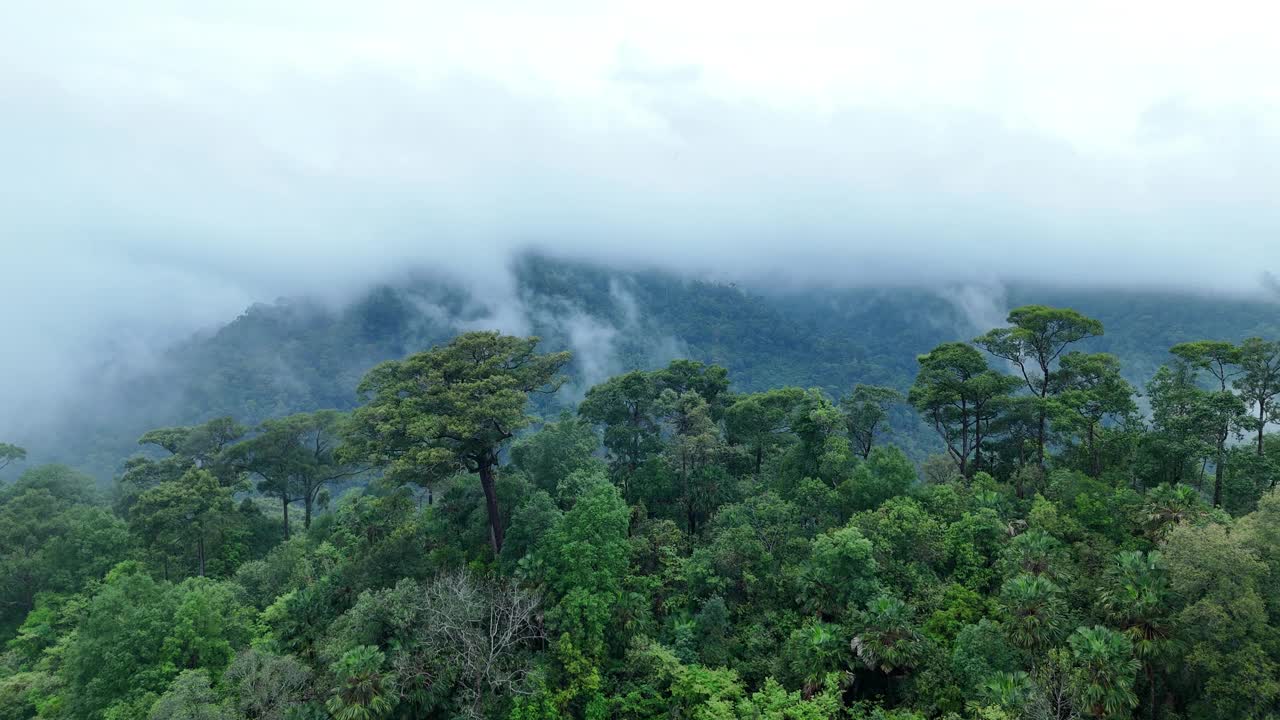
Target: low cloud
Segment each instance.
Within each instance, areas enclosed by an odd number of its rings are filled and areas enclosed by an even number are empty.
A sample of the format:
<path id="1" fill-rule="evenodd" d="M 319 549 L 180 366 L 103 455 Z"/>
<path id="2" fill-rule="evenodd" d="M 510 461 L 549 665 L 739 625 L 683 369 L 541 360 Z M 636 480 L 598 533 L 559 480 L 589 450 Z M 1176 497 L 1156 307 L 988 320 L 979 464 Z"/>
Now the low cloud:
<path id="1" fill-rule="evenodd" d="M 766 287 L 875 284 L 943 287 L 968 314 L 990 314 L 981 290 L 1007 281 L 1259 294 L 1262 270 L 1280 266 L 1280 95 L 1271 10 L 1246 1 L 1198 9 L 1158 3 L 1077 3 L 1056 11 L 1041 5 L 805 2 L 760 11 L 731 3 L 538 3 L 465 3 L 448 10 L 435 3 L 252 3 L 236 1 L 195 7 L 151 0 L 98 3 L 53 0 L 13 10 L 0 30 L 0 233 L 6 352 L 0 354 L 0 439 L 47 412 L 59 397 L 119 368 L 145 364 L 167 341 L 229 319 L 252 302 L 299 295 L 338 305 L 372 285 L 424 271 L 455 277 L 485 300 L 485 322 L 518 331 L 528 319 L 507 268 L 521 248 L 633 267 L 656 267 Z M 610 344 L 609 326 L 585 323 L 572 334 L 577 345 Z"/>

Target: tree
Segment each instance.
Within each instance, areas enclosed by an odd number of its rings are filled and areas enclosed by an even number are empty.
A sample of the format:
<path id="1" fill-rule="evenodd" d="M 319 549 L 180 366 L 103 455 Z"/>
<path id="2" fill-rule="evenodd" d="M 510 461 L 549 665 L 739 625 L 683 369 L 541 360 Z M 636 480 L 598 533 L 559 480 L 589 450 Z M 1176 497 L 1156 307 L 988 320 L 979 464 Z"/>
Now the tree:
<path id="1" fill-rule="evenodd" d="M 177 456 L 187 459 L 195 466 L 210 471 L 224 486 L 236 482 L 236 469 L 224 462 L 223 451 L 233 443 L 245 435 L 248 429 L 230 417 L 219 417 L 199 425 L 162 428 L 147 432 L 137 441 L 141 445 L 156 445 Z"/>
<path id="2" fill-rule="evenodd" d="M 1245 414 L 1244 404 L 1229 388 L 1229 381 L 1240 373 L 1238 366 L 1241 360 L 1241 350 L 1230 343 L 1219 341 L 1198 341 L 1176 345 L 1169 351 L 1194 367 L 1209 371 L 1218 382 L 1219 389 L 1207 399 L 1211 408 L 1210 412 L 1220 420 L 1214 430 L 1215 460 L 1214 506 L 1221 506 L 1223 482 L 1226 471 L 1226 445 L 1231 434 L 1236 428 Z"/>
<path id="3" fill-rule="evenodd" d="M 869 668 L 887 674 L 901 672 L 916 666 L 923 656 L 925 645 L 923 637 L 914 626 L 911 607 L 898 598 L 883 595 L 869 601 L 858 619 L 862 629 L 851 641 L 850 646 L 855 655 Z"/>
<path id="4" fill-rule="evenodd" d="M 779 479 L 795 484 L 805 478 L 816 478 L 835 488 L 848 477 L 856 462 L 846 431 L 844 414 L 819 389 L 813 388 L 805 391 L 794 406 L 789 423 L 790 430 L 798 441 L 790 450 L 786 459 L 785 471 Z"/>
<path id="5" fill-rule="evenodd" d="M 1139 665 L 1134 658 L 1130 641 L 1126 636 L 1102 626 L 1078 628 L 1068 639 L 1073 658 L 1072 685 L 1077 705 L 1096 718 L 1127 717 L 1138 702 L 1133 690 L 1134 679 Z"/>
<path id="6" fill-rule="evenodd" d="M 1163 539 L 1168 532 L 1180 525 L 1197 519 L 1203 516 L 1207 510 L 1201 497 L 1194 488 L 1186 485 L 1171 485 L 1165 484 L 1152 489 L 1144 497 L 1143 522 L 1149 535 L 1156 540 Z"/>
<path id="7" fill-rule="evenodd" d="M 223 675 L 223 683 L 231 694 L 234 707 L 243 715 L 254 720 L 285 720 L 290 708 L 301 704 L 310 692 L 311 670 L 292 656 L 275 655 L 256 649 L 248 649 L 239 653 Z"/>
<path id="8" fill-rule="evenodd" d="M 501 554 L 503 528 L 497 496 L 495 475 L 501 451 L 519 430 L 534 421 L 526 411 L 529 393 L 556 391 L 564 379 L 559 373 L 571 356 L 566 352 L 544 354 L 537 351 L 539 339 L 507 336 L 494 332 L 472 332 L 458 336 L 449 343 L 398 361 L 385 362 L 369 372 L 357 388 L 367 403 L 353 413 L 346 458 L 363 458 L 384 466 L 392 477 L 411 477 L 424 484 L 462 470 L 478 475 L 485 497 L 493 556 Z"/>
<path id="9" fill-rule="evenodd" d="M 1014 379 L 991 371 L 982 355 L 965 343 L 944 343 L 918 358 L 920 370 L 908 396 L 909 400 L 931 423 L 941 438 L 961 474 L 967 477 L 982 468 L 982 448 L 1000 400 L 1012 390 Z"/>
<path id="10" fill-rule="evenodd" d="M 1106 353 L 1088 354 L 1070 352 L 1061 358 L 1057 380 L 1058 388 L 1054 403 L 1065 427 L 1083 436 L 1090 475 L 1098 478 L 1102 470 L 1097 437 L 1107 419 L 1121 419 L 1136 416 L 1137 406 L 1133 399 L 1134 389 L 1121 377 L 1119 358 Z"/>
<path id="11" fill-rule="evenodd" d="M 1194 366 L 1180 360 L 1158 369 L 1147 385 L 1147 393 L 1150 399 L 1153 426 L 1156 431 L 1148 440 L 1153 442 L 1160 462 L 1162 480 L 1173 483 L 1188 481 L 1188 474 L 1200 472 L 1199 461 L 1211 455 L 1224 419 L 1221 412 L 1230 410 L 1231 405 L 1215 401 L 1227 400 L 1225 393 L 1214 395 L 1198 386 Z"/>
<path id="12" fill-rule="evenodd" d="M 330 668 L 338 683 L 325 706 L 335 720 L 376 720 L 388 716 L 395 707 L 397 700 L 392 676 L 382 671 L 386 656 L 375 647 L 365 645 L 354 648 L 346 653 Z"/>
<path id="13" fill-rule="evenodd" d="M 130 513 L 130 528 L 146 546 L 160 553 L 165 559 L 165 570 L 167 575 L 169 558 L 176 556 L 181 557 L 187 550 L 193 554 L 198 574 L 205 576 L 211 543 L 232 509 L 231 495 L 209 471 L 191 468 L 180 480 L 165 482 L 142 493 Z"/>
<path id="14" fill-rule="evenodd" d="M 1280 394 L 1280 342 L 1270 342 L 1254 337 L 1242 342 L 1239 348 L 1240 375 L 1233 383 L 1243 399 L 1256 413 L 1255 423 L 1257 455 L 1265 454 L 1264 434 L 1267 423 L 1276 419 L 1277 413 L 1272 401 Z"/>
<path id="15" fill-rule="evenodd" d="M 543 568 L 543 580 L 554 604 L 547 612 L 547 621 L 550 628 L 568 635 L 576 650 L 596 659 L 602 655 L 610 621 L 619 598 L 628 563 L 629 544 L 627 537 L 630 513 L 615 487 L 604 478 L 598 478 L 587 486 L 578 500 L 543 537 L 535 553 Z"/>
<path id="16" fill-rule="evenodd" d="M 857 450 L 865 460 L 870 454 L 876 439 L 888 417 L 889 408 L 905 400 L 902 394 L 892 388 L 877 386 L 857 384 L 849 396 L 841 400 L 841 406 L 847 417 L 848 430 Z"/>
<path id="17" fill-rule="evenodd" d="M 281 502 L 285 539 L 289 537 L 289 505 L 300 500 L 304 508 L 304 528 L 310 528 L 314 506 L 322 490 L 333 482 L 359 474 L 365 469 L 358 464 L 345 461 L 336 453 L 345 417 L 334 410 L 322 410 L 312 413 L 303 413 L 266 421 L 260 425 L 255 436 L 231 446 L 225 452 L 225 459 L 234 466 L 260 476 L 259 491 L 277 497 Z"/>
<path id="18" fill-rule="evenodd" d="M 23 615 L 34 608 L 37 595 L 43 592 L 77 592 L 87 580 L 99 578 L 129 551 L 129 540 L 123 524 L 107 510 L 94 504 L 100 499 L 92 478 L 61 465 L 43 465 L 28 469 L 12 484 L 0 489 L 0 632 L 21 622 Z"/>
<path id="19" fill-rule="evenodd" d="M 674 390 L 666 389 L 659 398 L 658 407 L 671 433 L 666 452 L 668 461 L 677 478 L 681 503 L 684 507 L 687 531 L 691 534 L 697 533 L 703 519 L 719 502 L 717 481 L 723 474 L 721 469 L 712 465 L 724 447 L 718 427 L 712 419 L 709 405 L 695 390 L 677 394 Z"/>
<path id="20" fill-rule="evenodd" d="M 1148 717 L 1153 719 L 1156 711 L 1156 688 L 1155 665 L 1162 657 L 1167 649 L 1170 631 L 1168 618 L 1169 586 L 1161 554 L 1157 551 L 1146 553 L 1135 551 L 1126 551 L 1118 554 L 1106 575 L 1101 598 L 1102 607 L 1110 619 L 1115 621 L 1131 642 L 1136 658 L 1141 662 L 1146 680 L 1147 691 Z"/>
<path id="21" fill-rule="evenodd" d="M 603 442 L 615 472 L 621 476 L 624 495 L 630 497 L 630 479 L 641 465 L 661 449 L 660 428 L 656 410 L 659 388 L 652 373 L 634 371 L 617 376 L 591 388 L 579 406 L 578 413 L 590 422 L 604 428 Z"/>
<path id="22" fill-rule="evenodd" d="M 66 709 L 72 718 L 83 719 L 102 717 L 105 710 L 118 705 L 132 705 L 149 694 L 163 692 L 177 670 L 164 662 L 164 641 L 168 633 L 177 599 L 169 586 L 155 581 L 136 563 L 125 562 L 109 572 L 101 588 L 88 603 L 88 611 L 70 639 L 61 673 L 66 686 Z"/>
<path id="23" fill-rule="evenodd" d="M 1018 368 L 1030 392 L 1041 400 L 1038 418 L 1037 452 L 1039 466 L 1044 467 L 1048 413 L 1047 400 L 1052 389 L 1052 366 L 1069 344 L 1104 334 L 1102 323 L 1071 309 L 1055 308 L 1039 305 L 1026 305 L 1010 311 L 1007 320 L 1011 327 L 994 329 L 973 341 L 995 356 L 1008 360 Z"/>
<path id="24" fill-rule="evenodd" d="M 846 527 L 817 536 L 813 541 L 810 561 L 804 570 L 802 603 L 808 609 L 829 617 L 851 608 L 860 606 L 876 595 L 880 588 L 875 576 L 878 568 L 872 543 L 855 527 Z"/>
<path id="25" fill-rule="evenodd" d="M 528 650 L 544 639 L 539 616 L 541 607 L 537 597 L 508 579 L 483 577 L 464 571 L 456 571 L 436 577 L 404 605 L 398 603 L 390 610 L 396 615 L 411 612 L 413 626 L 408 641 L 392 660 L 400 678 L 423 686 L 452 687 L 458 716 L 477 719 L 496 715 L 494 711 L 522 692 L 532 665 Z"/>
<path id="26" fill-rule="evenodd" d="M 1001 589 L 1000 598 L 1006 612 L 1006 625 L 1010 640 L 1015 645 L 1035 655 L 1062 638 L 1065 608 L 1060 588 L 1045 577 L 1023 574 L 1008 580 Z"/>
<path id="27" fill-rule="evenodd" d="M 510 453 L 512 464 L 525 473 L 532 484 L 550 493 L 554 493 L 559 482 L 576 471 L 593 470 L 604 465 L 595 455 L 600 446 L 600 438 L 587 420 L 573 416 L 566 411 L 561 414 L 558 420 L 547 423 L 533 433 L 520 437 L 513 442 Z"/>
<path id="28" fill-rule="evenodd" d="M 753 458 L 754 473 L 758 476 L 765 456 L 783 442 L 790 429 L 790 422 L 795 408 L 805 394 L 799 387 L 786 387 L 753 394 L 738 396 L 734 403 L 728 407 L 725 413 L 725 427 L 730 442 L 745 446 Z"/>
<path id="29" fill-rule="evenodd" d="M 720 421 L 724 409 L 730 401 L 728 371 L 723 367 L 686 359 L 677 359 L 670 362 L 668 367 L 653 373 L 659 393 L 664 390 L 670 389 L 678 395 L 691 391 L 696 392 L 707 404 L 713 419 Z"/>
<path id="30" fill-rule="evenodd" d="M 26 450 L 18 446 L 6 443 L 0 443 L 0 471 L 12 463 L 25 460 L 26 456 Z"/>
<path id="31" fill-rule="evenodd" d="M 178 675 L 168 689 L 153 705 L 149 716 L 150 720 L 236 720 L 233 714 L 221 704 L 220 699 L 211 686 L 209 674 L 203 670 L 187 670 Z"/>

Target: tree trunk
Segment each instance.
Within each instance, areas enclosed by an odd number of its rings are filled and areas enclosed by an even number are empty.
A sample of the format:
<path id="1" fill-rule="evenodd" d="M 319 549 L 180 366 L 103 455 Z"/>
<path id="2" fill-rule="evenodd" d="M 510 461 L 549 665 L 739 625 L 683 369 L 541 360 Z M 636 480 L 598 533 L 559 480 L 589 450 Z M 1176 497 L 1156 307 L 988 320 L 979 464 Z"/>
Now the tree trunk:
<path id="1" fill-rule="evenodd" d="M 981 417 L 981 410 L 978 410 L 975 415 L 975 433 L 974 444 L 975 454 L 973 468 L 975 474 L 982 470 L 982 443 L 984 438 L 982 430 Z"/>
<path id="2" fill-rule="evenodd" d="M 1144 663 L 1144 668 L 1148 684 L 1148 720 L 1155 720 L 1156 712 L 1156 692 L 1154 672 L 1150 662 Z"/>
<path id="3" fill-rule="evenodd" d="M 201 535 L 197 540 L 197 552 L 199 568 L 199 576 L 204 577 L 206 572 L 205 545 L 203 536 Z"/>
<path id="4" fill-rule="evenodd" d="M 1047 414 L 1042 404 L 1039 412 L 1038 445 L 1038 465 L 1043 470 L 1045 466 L 1045 449 L 1047 429 Z"/>
<path id="5" fill-rule="evenodd" d="M 1088 426 L 1088 432 L 1086 438 L 1086 449 L 1089 460 L 1089 473 L 1091 477 L 1097 478 L 1100 473 L 1098 466 L 1098 461 L 1095 449 L 1095 424 L 1091 421 Z"/>
<path id="6" fill-rule="evenodd" d="M 1225 469 L 1225 441 L 1220 434 L 1218 442 L 1215 471 L 1215 476 L 1213 498 L 1213 507 L 1221 507 L 1222 497 L 1222 492 Z"/>
<path id="7" fill-rule="evenodd" d="M 503 542 L 503 532 L 496 490 L 495 478 L 493 472 L 493 463 L 489 460 L 480 462 L 478 471 L 485 496 L 487 513 L 490 529 L 491 546 L 496 560 L 499 556 Z"/>
<path id="8" fill-rule="evenodd" d="M 281 496 L 282 503 L 283 523 L 284 539 L 288 540 L 290 536 L 289 517 L 289 499 L 286 494 Z"/>
<path id="9" fill-rule="evenodd" d="M 1259 425 L 1257 435 L 1257 456 L 1264 456 L 1264 436 L 1266 421 L 1266 406 L 1265 402 L 1259 402 Z"/>
<path id="10" fill-rule="evenodd" d="M 304 502 L 304 528 L 309 529 L 312 516 L 313 500 L 313 496 L 311 492 L 307 492 Z"/>

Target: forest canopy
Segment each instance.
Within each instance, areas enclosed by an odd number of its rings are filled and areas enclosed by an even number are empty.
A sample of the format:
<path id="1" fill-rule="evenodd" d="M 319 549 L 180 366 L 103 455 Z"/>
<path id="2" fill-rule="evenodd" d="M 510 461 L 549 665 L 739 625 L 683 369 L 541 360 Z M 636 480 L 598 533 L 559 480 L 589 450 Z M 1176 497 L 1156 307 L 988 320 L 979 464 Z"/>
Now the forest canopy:
<path id="1" fill-rule="evenodd" d="M 920 348 L 908 384 L 851 381 L 840 389 L 783 385 L 743 390 L 724 366 L 685 358 L 606 377 L 573 398 L 563 397 L 571 355 L 536 338 L 470 331 L 370 369 L 356 385 L 358 406 L 150 429 L 107 489 L 67 465 L 32 464 L 22 447 L 0 443 L 0 463 L 23 471 L 0 495 L 0 718 L 114 719 L 649 718 L 955 719 L 1072 718 L 1267 718 L 1280 711 L 1279 587 L 1280 436 L 1267 431 L 1280 416 L 1280 341 L 1260 337 L 1180 341 L 1137 388 L 1121 358 L 1096 347 L 1115 332 L 1082 311 L 1030 304 L 972 340 Z"/>

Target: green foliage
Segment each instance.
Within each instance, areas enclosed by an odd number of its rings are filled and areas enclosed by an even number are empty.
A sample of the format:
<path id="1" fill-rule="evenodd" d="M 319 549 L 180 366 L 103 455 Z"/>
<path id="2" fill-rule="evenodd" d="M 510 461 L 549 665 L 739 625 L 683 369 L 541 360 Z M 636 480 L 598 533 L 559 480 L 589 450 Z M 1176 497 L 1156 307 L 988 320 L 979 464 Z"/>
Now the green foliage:
<path id="1" fill-rule="evenodd" d="M 539 426 L 533 413 L 566 408 L 536 392 L 556 388 L 566 355 L 539 353 L 536 340 L 476 332 L 369 372 L 351 422 L 335 410 L 255 418 L 252 432 L 229 418 L 152 430 L 141 438 L 151 454 L 128 460 L 109 500 L 85 477 L 58 465 L 32 468 L 0 492 L 0 718 L 308 720 L 395 718 L 771 719 L 1264 718 L 1280 713 L 1280 491 L 1275 491 L 1278 436 L 1233 445 L 1259 418 L 1271 349 L 1266 341 L 1180 341 L 1163 367 L 1150 363 L 1150 428 L 1136 412 L 1122 351 L 1127 338 L 1074 311 L 1030 305 L 979 342 L 1011 364 L 994 367 L 971 345 L 929 337 L 909 399 L 946 442 L 949 455 L 920 463 L 910 412 L 893 389 L 906 386 L 911 358 L 892 376 L 832 374 L 853 393 L 836 403 L 830 383 L 734 393 L 724 365 L 682 360 L 622 374 L 587 390 L 580 410 Z M 371 333 L 400 322 L 394 294 L 366 307 Z M 690 313 L 709 313 L 739 301 L 719 290 Z M 286 535 L 285 516 L 299 503 L 305 520 Z M 607 283 L 582 290 L 606 297 L 621 292 Z M 1089 352 L 1066 352 L 1089 337 Z"/>
<path id="2" fill-rule="evenodd" d="M 820 535 L 813 540 L 811 558 L 804 574 L 804 588 L 801 602 L 806 608 L 830 617 L 843 612 L 851 606 L 858 607 L 875 595 L 879 587 L 876 574 L 879 567 L 874 555 L 872 543 L 855 527 L 846 527 Z"/>
<path id="3" fill-rule="evenodd" d="M 357 389 L 368 402 L 353 414 L 344 458 L 363 459 L 386 468 L 388 475 L 424 482 L 441 479 L 460 471 L 478 473 L 485 495 L 493 555 L 501 553 L 503 531 L 493 474 L 504 446 L 535 419 L 526 412 L 529 393 L 555 390 L 565 379 L 558 374 L 569 358 L 568 352 L 542 354 L 536 351 L 540 339 L 506 336 L 491 331 L 462 334 L 446 345 L 377 366 L 366 375 Z"/>
<path id="4" fill-rule="evenodd" d="M 604 650 L 607 628 L 613 616 L 628 564 L 629 546 L 627 535 L 630 514 L 618 491 L 605 478 L 597 478 L 596 482 L 587 488 L 575 503 L 543 537 L 536 551 L 543 572 L 541 578 L 554 602 L 547 614 L 547 622 L 554 633 L 567 633 L 577 649 L 591 657 L 598 657 Z"/>
<path id="5" fill-rule="evenodd" d="M 15 462 L 20 462 L 26 459 L 26 449 L 9 443 L 0 443 L 0 470 Z"/>
<path id="6" fill-rule="evenodd" d="M 220 699 L 211 686 L 209 674 L 203 670 L 186 670 L 177 676 L 169 688 L 152 706 L 149 716 L 150 720 L 235 720 L 231 711 L 221 704 Z"/>
<path id="7" fill-rule="evenodd" d="M 325 705 L 335 720 L 375 720 L 388 716 L 396 704 L 396 697 L 392 680 L 381 671 L 385 658 L 382 652 L 371 646 L 358 646 L 344 654 L 330 669 L 338 683 Z"/>
<path id="8" fill-rule="evenodd" d="M 1132 689 L 1139 664 L 1133 657 L 1131 643 L 1122 633 L 1100 626 L 1078 628 L 1068 639 L 1074 665 L 1072 684 L 1076 705 L 1089 715 L 1100 718 L 1126 717 L 1137 704 L 1137 698 Z"/>

